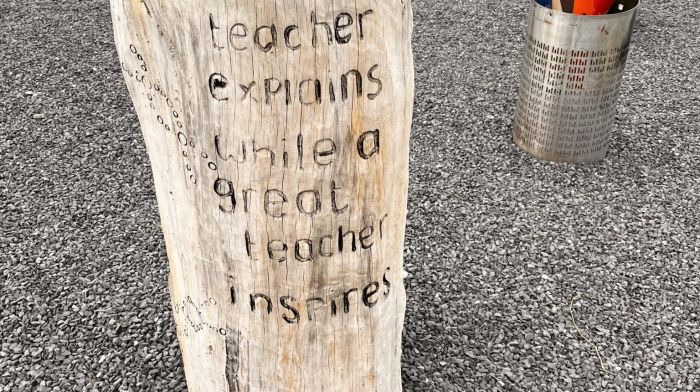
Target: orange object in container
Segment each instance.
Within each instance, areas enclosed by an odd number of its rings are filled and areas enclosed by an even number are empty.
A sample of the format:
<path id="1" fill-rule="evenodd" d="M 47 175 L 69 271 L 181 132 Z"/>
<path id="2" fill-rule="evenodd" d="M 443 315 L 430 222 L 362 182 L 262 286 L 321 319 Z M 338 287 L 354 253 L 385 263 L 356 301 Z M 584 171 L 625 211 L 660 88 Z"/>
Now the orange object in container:
<path id="1" fill-rule="evenodd" d="M 600 15 L 607 14 L 611 7 L 615 1 L 613 0 L 576 0 L 574 3 L 573 13 L 577 15 Z"/>

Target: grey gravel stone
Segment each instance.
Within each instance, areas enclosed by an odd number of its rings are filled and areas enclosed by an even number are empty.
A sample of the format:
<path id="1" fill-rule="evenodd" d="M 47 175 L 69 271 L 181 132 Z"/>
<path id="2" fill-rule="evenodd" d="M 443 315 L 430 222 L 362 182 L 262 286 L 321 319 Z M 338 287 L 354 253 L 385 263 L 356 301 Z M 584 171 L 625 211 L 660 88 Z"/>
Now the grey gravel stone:
<path id="1" fill-rule="evenodd" d="M 691 391 L 700 390 L 700 137 L 699 4 L 664 1 L 643 2 L 623 87 L 609 158 L 599 165 L 577 166 L 541 162 L 518 151 L 510 141 L 527 3 L 433 0 L 415 3 L 416 108 L 411 148 L 411 175 L 406 257 L 408 300 L 403 359 L 404 386 L 407 391 Z M 107 0 L 81 1 L 2 0 L 0 14 L 0 391 L 186 391 L 167 290 L 167 262 L 159 225 L 149 165 L 137 121 L 127 95 L 114 48 Z"/>

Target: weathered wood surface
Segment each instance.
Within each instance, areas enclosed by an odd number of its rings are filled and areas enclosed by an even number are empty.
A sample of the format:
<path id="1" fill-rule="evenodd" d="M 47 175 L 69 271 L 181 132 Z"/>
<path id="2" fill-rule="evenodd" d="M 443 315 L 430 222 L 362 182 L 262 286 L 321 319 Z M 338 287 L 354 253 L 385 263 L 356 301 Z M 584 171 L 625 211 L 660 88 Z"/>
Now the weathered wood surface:
<path id="1" fill-rule="evenodd" d="M 113 25 L 121 64 L 141 125 L 151 161 L 170 265 L 170 290 L 189 391 L 401 391 L 400 367 L 401 337 L 405 306 L 402 258 L 407 197 L 408 147 L 413 98 L 413 66 L 410 42 L 412 23 L 410 0 L 339 0 L 326 2 L 269 0 L 112 0 Z"/>

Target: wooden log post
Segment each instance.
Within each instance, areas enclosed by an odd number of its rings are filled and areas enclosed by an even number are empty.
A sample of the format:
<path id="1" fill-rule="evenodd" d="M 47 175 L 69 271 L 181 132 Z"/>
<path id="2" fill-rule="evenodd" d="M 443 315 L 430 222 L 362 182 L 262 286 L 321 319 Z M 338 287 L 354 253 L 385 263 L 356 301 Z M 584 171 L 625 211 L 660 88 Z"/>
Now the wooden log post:
<path id="1" fill-rule="evenodd" d="M 151 163 L 169 261 L 172 304 L 190 392 L 351 391 L 401 391 L 401 338 L 405 307 L 402 261 L 407 199 L 408 151 L 414 89 L 411 43 L 412 19 L 410 0 L 344 0 L 324 1 L 296 0 L 111 0 L 115 36 L 122 69 L 140 121 Z"/>

